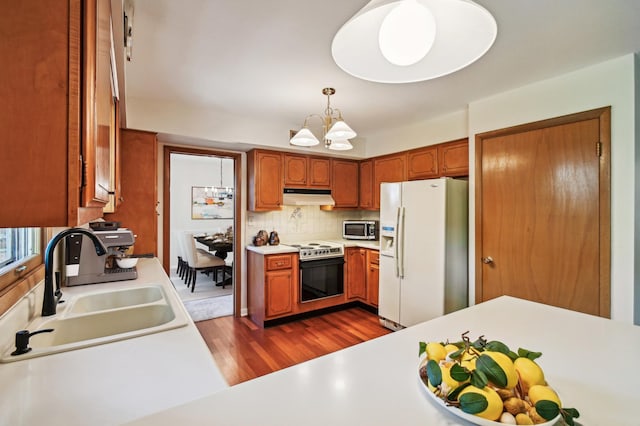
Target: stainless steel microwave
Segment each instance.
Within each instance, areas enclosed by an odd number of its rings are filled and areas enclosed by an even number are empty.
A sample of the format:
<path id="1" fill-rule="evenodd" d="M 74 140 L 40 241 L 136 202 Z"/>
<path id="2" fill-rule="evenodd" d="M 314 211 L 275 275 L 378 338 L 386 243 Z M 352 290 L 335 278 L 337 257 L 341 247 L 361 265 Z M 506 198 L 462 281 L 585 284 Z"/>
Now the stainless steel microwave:
<path id="1" fill-rule="evenodd" d="M 343 238 L 353 240 L 378 240 L 378 221 L 356 220 L 345 220 L 343 223 Z"/>

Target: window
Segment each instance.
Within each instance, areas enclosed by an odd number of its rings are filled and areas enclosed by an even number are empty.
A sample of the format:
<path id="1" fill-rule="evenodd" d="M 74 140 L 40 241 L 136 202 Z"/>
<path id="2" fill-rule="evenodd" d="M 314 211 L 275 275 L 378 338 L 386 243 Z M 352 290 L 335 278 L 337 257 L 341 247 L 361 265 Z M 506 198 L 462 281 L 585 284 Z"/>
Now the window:
<path id="1" fill-rule="evenodd" d="M 0 228 L 0 292 L 23 277 L 36 267 L 42 263 L 42 232 L 40 228 Z"/>

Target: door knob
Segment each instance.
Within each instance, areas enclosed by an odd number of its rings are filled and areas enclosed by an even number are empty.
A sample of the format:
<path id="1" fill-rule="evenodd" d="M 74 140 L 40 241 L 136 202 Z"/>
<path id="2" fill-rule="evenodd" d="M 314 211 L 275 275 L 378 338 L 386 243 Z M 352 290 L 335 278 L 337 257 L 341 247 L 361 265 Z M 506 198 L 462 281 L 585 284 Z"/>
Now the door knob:
<path id="1" fill-rule="evenodd" d="M 489 264 L 493 263 L 493 258 L 489 256 L 485 257 L 482 257 L 481 259 L 484 264 Z"/>

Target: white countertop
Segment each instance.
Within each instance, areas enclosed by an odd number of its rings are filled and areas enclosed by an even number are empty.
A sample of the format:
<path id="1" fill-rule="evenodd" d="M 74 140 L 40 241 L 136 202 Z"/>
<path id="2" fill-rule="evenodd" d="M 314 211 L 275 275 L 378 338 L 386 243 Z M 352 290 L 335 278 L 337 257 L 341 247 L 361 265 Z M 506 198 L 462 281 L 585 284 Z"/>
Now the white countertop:
<path id="1" fill-rule="evenodd" d="M 293 253 L 298 252 L 297 248 L 284 244 L 281 244 L 273 246 L 269 245 L 259 246 L 247 245 L 246 249 L 264 255 L 287 253 Z M 345 247 L 359 247 L 378 250 L 379 248 L 379 241 L 377 240 L 372 241 L 360 240 L 330 239 L 322 239 L 322 241 L 326 241 L 341 244 Z"/>
<path id="2" fill-rule="evenodd" d="M 226 388 L 227 384 L 217 368 L 212 356 L 194 324 L 190 319 L 187 326 L 154 334 L 92 347 L 4 364 L 0 364 L 0 425 L 33 425 L 37 424 L 58 425 L 119 424 L 212 394 Z M 178 297 L 157 259 L 139 259 L 137 280 L 63 288 L 66 297 L 83 292 L 132 287 L 144 284 L 161 284 L 171 298 Z M 35 291 L 43 292 L 41 284 Z"/>
<path id="3" fill-rule="evenodd" d="M 581 414 L 579 422 L 584 425 L 638 425 L 637 409 L 640 399 L 637 389 L 640 372 L 635 366 L 640 347 L 640 327 L 504 296 L 277 372 L 229 388 L 223 391 L 133 422 L 137 425 L 213 424 L 238 425 L 258 424 L 263 425 L 440 425 L 467 424 L 427 399 L 417 377 L 418 341 L 458 339 L 461 333 L 469 330 L 472 340 L 482 335 L 491 340 L 501 340 L 515 350 L 519 347 L 543 352 L 539 362 L 545 372 L 547 380 L 560 394 L 565 406 L 577 408 Z"/>
<path id="4" fill-rule="evenodd" d="M 269 245 L 259 246 L 247 245 L 246 248 L 251 251 L 264 255 L 278 254 L 287 253 L 294 253 L 298 252 L 298 249 L 294 247 L 282 244 L 277 245 Z"/>

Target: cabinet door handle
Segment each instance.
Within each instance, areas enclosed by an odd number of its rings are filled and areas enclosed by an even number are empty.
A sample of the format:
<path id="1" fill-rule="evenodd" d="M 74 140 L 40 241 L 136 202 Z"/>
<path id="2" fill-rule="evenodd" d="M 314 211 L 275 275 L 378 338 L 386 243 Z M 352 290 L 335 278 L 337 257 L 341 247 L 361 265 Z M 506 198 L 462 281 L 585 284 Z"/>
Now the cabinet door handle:
<path id="1" fill-rule="evenodd" d="M 481 259 L 484 264 L 492 264 L 494 261 L 492 257 L 490 256 L 486 256 L 488 257 L 482 257 Z"/>

